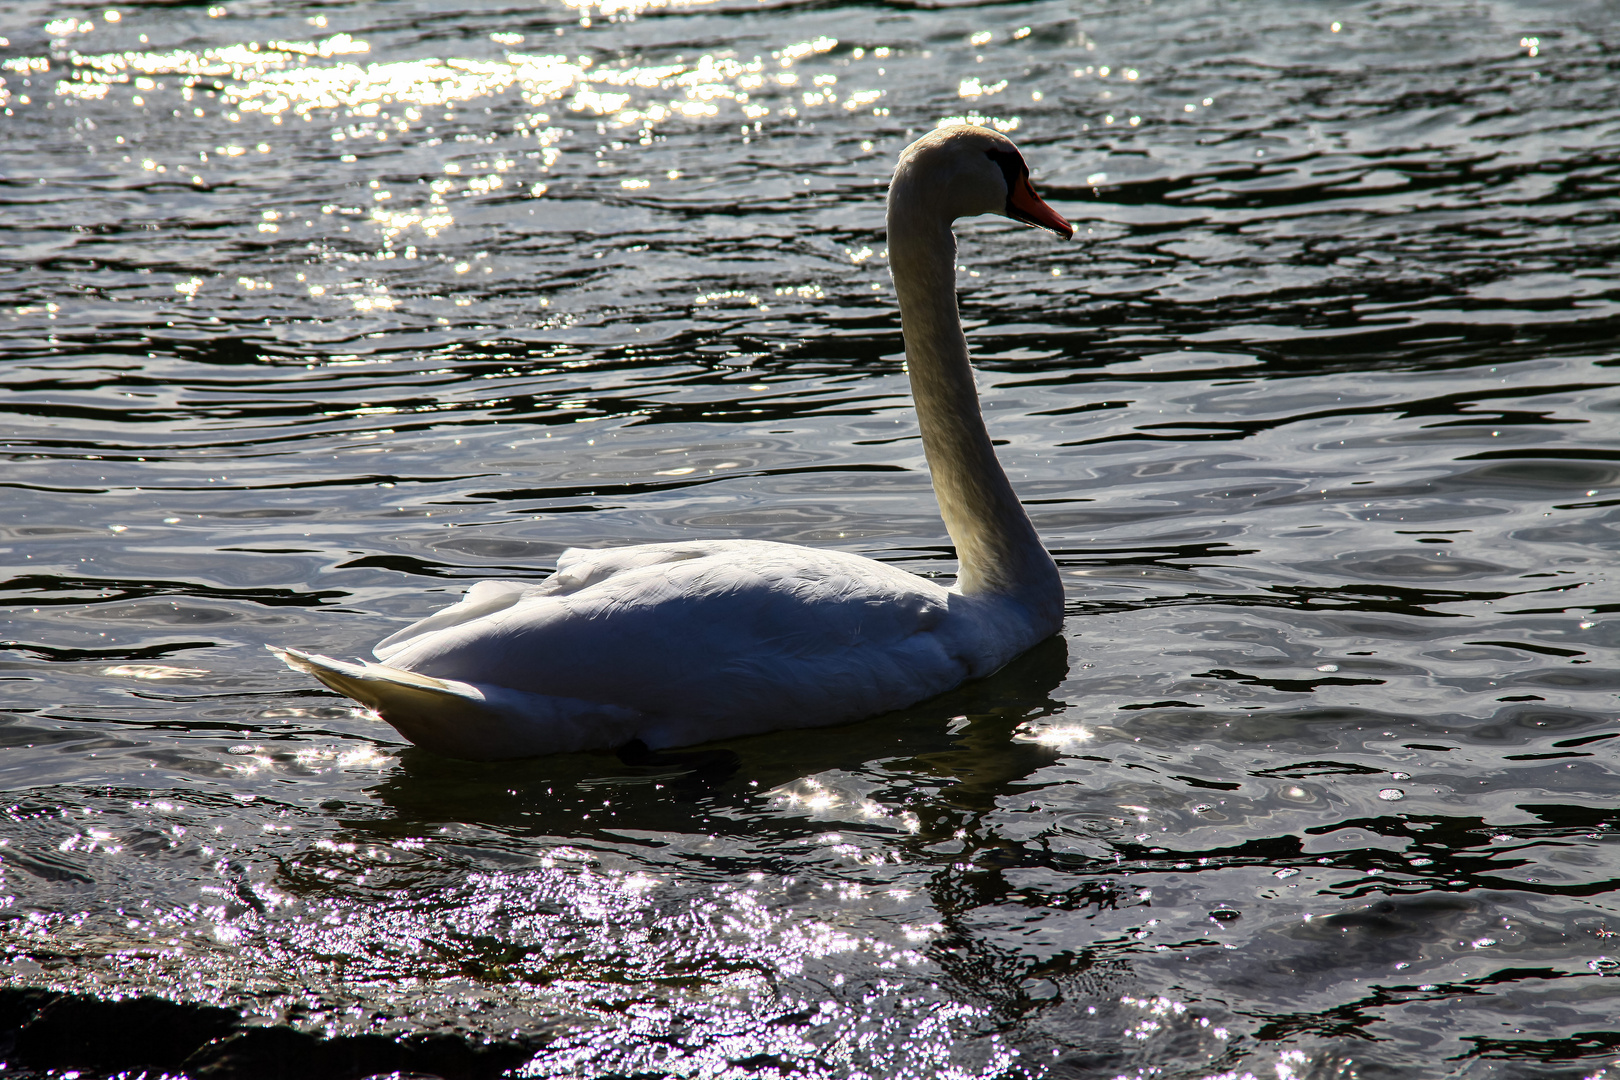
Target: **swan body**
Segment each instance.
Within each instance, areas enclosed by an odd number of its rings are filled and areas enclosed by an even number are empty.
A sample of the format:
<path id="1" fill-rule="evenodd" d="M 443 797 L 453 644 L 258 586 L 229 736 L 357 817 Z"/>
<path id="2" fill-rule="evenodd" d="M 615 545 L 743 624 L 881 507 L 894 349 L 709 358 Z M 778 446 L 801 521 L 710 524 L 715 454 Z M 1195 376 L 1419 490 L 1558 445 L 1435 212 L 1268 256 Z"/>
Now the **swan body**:
<path id="1" fill-rule="evenodd" d="M 947 588 L 887 564 L 851 554 L 756 540 L 710 540 L 566 551 L 554 575 L 542 582 L 482 581 L 455 604 L 394 634 L 373 649 L 379 663 L 354 663 L 272 646 L 290 666 L 369 706 L 411 742 L 447 756 L 487 760 L 616 747 L 637 739 L 655 749 L 787 728 L 827 725 L 900 708 L 993 672 L 1060 628 L 1063 596 L 1059 575 L 999 465 L 980 414 L 955 298 L 955 217 L 995 212 L 1070 235 L 1073 229 L 1033 193 L 1022 158 L 1007 138 L 965 124 L 932 132 L 903 151 L 888 198 L 890 262 L 900 304 L 910 377 L 937 499 L 961 561 L 957 585 Z"/>

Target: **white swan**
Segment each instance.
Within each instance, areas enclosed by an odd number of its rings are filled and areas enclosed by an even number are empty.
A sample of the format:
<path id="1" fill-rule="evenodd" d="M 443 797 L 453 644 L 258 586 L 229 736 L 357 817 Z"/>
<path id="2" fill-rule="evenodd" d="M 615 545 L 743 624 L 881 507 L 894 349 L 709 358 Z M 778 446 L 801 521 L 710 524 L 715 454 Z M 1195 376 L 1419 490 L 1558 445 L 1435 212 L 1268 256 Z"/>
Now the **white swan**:
<path id="1" fill-rule="evenodd" d="M 954 219 L 993 212 L 1071 236 L 1073 227 L 1035 195 L 1022 156 L 1008 139 L 981 127 L 957 126 L 933 131 L 902 151 L 888 196 L 888 255 L 899 302 L 910 380 L 936 497 L 960 561 L 958 584 L 948 589 L 892 566 L 848 553 L 753 540 L 704 540 L 565 552 L 545 582 L 482 581 L 458 603 L 394 634 L 373 649 L 381 664 L 353 664 L 272 646 L 288 664 L 372 708 L 411 742 L 452 757 L 488 760 L 621 746 L 636 739 L 655 749 L 786 728 L 826 725 L 895 710 L 990 673 L 1061 628 L 1063 593 L 1058 573 L 999 464 L 982 420 L 956 301 Z"/>

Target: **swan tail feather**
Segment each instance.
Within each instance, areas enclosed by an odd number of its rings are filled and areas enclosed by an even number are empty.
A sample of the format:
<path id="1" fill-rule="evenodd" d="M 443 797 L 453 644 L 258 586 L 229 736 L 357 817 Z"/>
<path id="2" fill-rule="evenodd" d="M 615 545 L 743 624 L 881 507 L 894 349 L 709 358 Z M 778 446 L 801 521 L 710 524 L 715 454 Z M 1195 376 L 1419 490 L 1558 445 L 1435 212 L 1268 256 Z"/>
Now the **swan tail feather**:
<path id="1" fill-rule="evenodd" d="M 381 664 L 365 663 L 357 664 L 277 646 L 266 647 L 291 668 L 311 675 L 330 688 L 380 712 L 392 701 L 403 696 L 425 697 L 429 700 L 465 702 L 473 707 L 482 702 L 483 695 L 470 684 L 436 678 Z"/>
<path id="2" fill-rule="evenodd" d="M 283 647 L 266 647 L 292 669 L 309 674 L 331 689 L 368 707 L 412 743 L 445 756 L 482 761 L 534 756 L 549 753 L 608 748 L 632 739 L 641 714 L 620 707 L 438 678 L 384 664 L 348 662 Z"/>

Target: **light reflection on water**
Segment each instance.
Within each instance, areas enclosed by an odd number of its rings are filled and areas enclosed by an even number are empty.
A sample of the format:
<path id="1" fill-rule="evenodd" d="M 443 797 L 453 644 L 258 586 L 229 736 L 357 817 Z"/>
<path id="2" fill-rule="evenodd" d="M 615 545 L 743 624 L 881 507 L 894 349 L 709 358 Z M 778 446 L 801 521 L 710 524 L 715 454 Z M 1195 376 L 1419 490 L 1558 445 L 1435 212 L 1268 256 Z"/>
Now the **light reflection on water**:
<path id="1" fill-rule="evenodd" d="M 1603 1076 L 1613 1052 L 1615 651 L 1616 92 L 1604 4 L 1312 8 L 1157 1 L 1152 7 L 1050 4 L 869 9 L 764 3 L 563 3 L 523 11 L 440 4 L 82 8 L 14 4 L 0 27 L 3 515 L 3 938 L 7 984 L 205 1002 L 328 1037 L 433 1033 L 513 1044 L 533 1076 L 1429 1076 Z M 476 767 L 401 748 L 375 720 L 275 665 L 267 641 L 350 655 L 487 576 L 543 576 L 566 546 L 739 535 L 849 548 L 939 576 L 952 569 L 909 410 L 881 231 L 883 183 L 897 151 L 923 129 L 964 116 L 1011 132 L 1080 238 L 1067 246 L 998 220 L 963 223 L 959 289 L 999 450 L 1070 585 L 1067 633 L 993 678 L 896 716 L 829 731 L 791 732 L 634 764 L 594 755 Z"/>

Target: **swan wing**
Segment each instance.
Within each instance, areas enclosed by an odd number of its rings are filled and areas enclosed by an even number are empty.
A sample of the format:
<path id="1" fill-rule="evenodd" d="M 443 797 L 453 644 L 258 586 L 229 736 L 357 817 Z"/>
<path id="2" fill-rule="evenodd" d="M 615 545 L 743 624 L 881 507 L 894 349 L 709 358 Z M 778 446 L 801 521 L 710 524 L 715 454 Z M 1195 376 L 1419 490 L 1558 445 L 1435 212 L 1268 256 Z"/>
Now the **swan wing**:
<path id="1" fill-rule="evenodd" d="M 567 548 L 560 557 L 556 573 L 541 583 L 493 579 L 476 582 L 458 603 L 434 613 L 390 635 L 374 647 L 372 654 L 385 663 L 410 641 L 494 614 L 531 595 L 567 595 L 623 572 L 646 566 L 708 556 L 725 547 L 726 541 L 643 545 L 600 549 Z"/>
<path id="2" fill-rule="evenodd" d="M 619 574 L 649 566 L 663 565 L 736 552 L 747 552 L 756 546 L 755 542 L 722 540 L 622 546 L 596 549 L 569 548 L 560 556 L 556 573 L 539 588 L 546 595 L 563 595 L 577 592 Z"/>
<path id="3" fill-rule="evenodd" d="M 975 656 L 962 655 L 949 628 L 953 594 L 924 579 L 860 556 L 757 541 L 731 541 L 697 545 L 656 545 L 589 553 L 564 564 L 576 581 L 565 588 L 533 590 L 496 610 L 413 637 L 390 651 L 389 664 L 430 677 L 627 709 L 645 719 L 635 734 L 652 746 L 674 745 L 785 727 L 822 725 L 897 708 L 948 689 L 979 671 Z"/>
<path id="4" fill-rule="evenodd" d="M 493 579 L 476 582 L 459 601 L 390 635 L 374 647 L 372 654 L 385 663 L 412 640 L 480 619 L 506 609 L 526 597 L 536 595 L 567 595 L 631 569 L 711 555 L 725 542 L 701 542 L 594 549 L 567 548 L 561 555 L 556 573 L 541 583 Z"/>
<path id="5" fill-rule="evenodd" d="M 459 602 L 414 623 L 384 639 L 374 647 L 373 652 L 377 659 L 385 662 L 411 640 L 475 620 L 502 610 L 517 602 L 536 586 L 522 582 L 502 580 L 483 580 L 474 584 Z"/>

